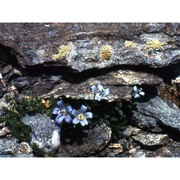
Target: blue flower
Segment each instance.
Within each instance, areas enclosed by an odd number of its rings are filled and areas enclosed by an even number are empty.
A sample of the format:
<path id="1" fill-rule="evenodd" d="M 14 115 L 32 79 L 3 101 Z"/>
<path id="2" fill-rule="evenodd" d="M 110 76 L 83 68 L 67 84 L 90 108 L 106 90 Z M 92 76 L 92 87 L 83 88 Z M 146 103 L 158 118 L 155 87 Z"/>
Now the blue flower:
<path id="1" fill-rule="evenodd" d="M 91 88 L 94 93 L 94 99 L 100 101 L 102 99 L 108 100 L 108 96 L 110 93 L 110 92 L 109 88 L 105 89 L 103 87 L 101 84 L 96 85 L 98 86 L 95 85 L 91 86 Z"/>
<path id="2" fill-rule="evenodd" d="M 72 115 L 75 117 L 72 122 L 73 124 L 77 124 L 79 123 L 83 126 L 88 125 L 88 121 L 87 120 L 88 118 L 92 118 L 93 116 L 94 115 L 90 112 L 86 112 L 87 108 L 86 106 L 82 105 L 80 109 L 78 110 L 73 109 L 72 111 Z"/>
<path id="3" fill-rule="evenodd" d="M 55 117 L 55 121 L 58 125 L 59 123 L 60 125 L 64 118 L 66 122 L 69 123 L 72 121 L 72 117 L 68 114 L 71 113 L 72 109 L 72 107 L 70 106 L 64 106 L 62 101 L 63 100 L 57 102 L 57 108 L 54 108 L 52 112 L 53 115 L 57 115 L 56 119 Z"/>
<path id="4" fill-rule="evenodd" d="M 138 90 L 137 86 L 133 86 L 132 93 L 133 98 L 136 98 L 134 99 L 139 98 L 141 97 L 139 96 L 144 96 L 145 94 L 146 93 L 142 91 L 142 88 L 139 88 Z"/>

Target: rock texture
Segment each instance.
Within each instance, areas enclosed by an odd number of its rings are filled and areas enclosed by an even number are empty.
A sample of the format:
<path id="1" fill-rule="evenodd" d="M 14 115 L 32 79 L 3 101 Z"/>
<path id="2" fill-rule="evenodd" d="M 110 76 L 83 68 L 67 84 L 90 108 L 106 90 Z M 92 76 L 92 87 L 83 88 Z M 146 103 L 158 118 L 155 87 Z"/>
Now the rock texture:
<path id="1" fill-rule="evenodd" d="M 76 143 L 78 142 L 76 141 L 72 144 L 61 145 L 59 149 L 59 157 L 78 157 L 89 156 L 102 150 L 107 144 L 110 141 L 111 137 L 111 129 L 104 124 L 103 124 L 99 126 L 98 125 L 92 129 L 89 130 L 85 133 L 87 133 L 87 137 L 80 137 L 84 139 L 82 139 L 82 143 L 80 144 Z"/>
<path id="2" fill-rule="evenodd" d="M 32 153 L 31 153 L 32 151 L 28 153 L 24 152 L 23 152 L 17 148 L 20 146 L 18 142 L 18 139 L 17 139 L 13 137 L 7 137 L 5 138 L 0 138 L 0 157 L 34 157 Z"/>
<path id="3" fill-rule="evenodd" d="M 169 127 L 173 128 L 179 131 L 180 131 L 180 109 L 175 105 L 169 102 L 169 103 L 159 97 L 156 97 L 151 99 L 147 102 L 139 103 L 137 105 L 137 109 L 139 113 L 133 120 L 139 127 L 148 128 L 155 131 L 157 130 L 158 124 L 162 124 Z"/>
<path id="4" fill-rule="evenodd" d="M 11 138 L 9 140 L 10 133 L 4 122 L 1 122 L 0 136 L 1 144 L 1 155 L 9 157 L 31 156 L 33 152 L 31 145 L 35 143 L 41 148 L 45 149 L 46 153 L 56 152 L 57 149 L 60 157 L 75 156 L 142 157 L 154 157 L 158 156 L 179 157 L 178 147 L 169 143 L 171 137 L 178 144 L 180 131 L 180 113 L 179 104 L 180 90 L 179 86 L 180 68 L 180 23 L 0 23 L 0 116 L 4 115 L 3 108 L 9 108 L 10 104 L 5 101 L 5 96 L 20 97 L 26 93 L 30 96 L 37 96 L 44 99 L 48 99 L 52 96 L 59 98 L 63 97 L 72 101 L 87 100 L 91 103 L 94 99 L 94 95 L 91 89 L 92 85 L 102 84 L 104 88 L 109 88 L 110 92 L 107 103 L 112 102 L 133 103 L 133 118 L 129 113 L 128 118 L 128 125 L 132 125 L 133 127 L 128 126 L 121 139 L 113 145 L 110 141 L 111 139 L 111 129 L 104 125 L 98 126 L 98 125 L 86 132 L 87 137 L 83 137 L 83 142 L 81 145 L 77 144 L 60 144 L 60 128 L 51 122 L 51 118 L 44 115 L 27 115 L 21 118 L 22 122 L 32 127 L 31 139 L 31 144 L 18 144 L 18 140 Z M 136 99 L 132 97 L 132 90 L 134 86 L 143 89 L 144 96 Z M 11 150 L 7 150 L 8 143 Z"/>
<path id="5" fill-rule="evenodd" d="M 38 114 L 34 116 L 26 116 L 21 118 L 21 121 L 32 128 L 31 139 L 31 143 L 29 144 L 33 145 L 34 143 L 37 144 L 39 148 L 43 148 L 46 152 L 46 153 L 55 152 L 60 144 L 60 128 L 53 123 L 50 118 L 45 115 Z"/>

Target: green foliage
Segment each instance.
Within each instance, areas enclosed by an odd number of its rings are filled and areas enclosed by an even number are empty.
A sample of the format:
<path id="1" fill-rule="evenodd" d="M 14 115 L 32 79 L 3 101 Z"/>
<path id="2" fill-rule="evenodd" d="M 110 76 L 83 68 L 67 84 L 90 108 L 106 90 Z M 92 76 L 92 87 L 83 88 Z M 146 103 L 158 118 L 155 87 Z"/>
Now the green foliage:
<path id="1" fill-rule="evenodd" d="M 35 142 L 32 146 L 33 150 L 33 154 L 37 157 L 45 157 L 46 155 L 46 153 L 44 149 L 43 148 L 39 148 L 37 144 Z"/>
<path id="2" fill-rule="evenodd" d="M 31 129 L 32 128 L 28 126 L 23 123 L 19 120 L 20 117 L 18 113 L 14 112 L 15 111 L 5 109 L 4 112 L 5 115 L 2 117 L 0 117 L 0 122 L 1 122 L 5 121 L 8 126 L 10 127 L 11 133 L 14 136 L 21 142 L 30 142 L 31 138 L 30 135 Z"/>
<path id="3" fill-rule="evenodd" d="M 4 108 L 4 114 L 1 118 L 0 116 L 0 122 L 1 122 L 5 121 L 10 128 L 12 135 L 16 137 L 20 142 L 30 142 L 31 138 L 30 136 L 31 128 L 20 121 L 20 118 L 27 114 L 34 114 L 39 113 L 43 114 L 45 113 L 49 116 L 50 116 L 52 112 L 52 108 L 55 106 L 55 102 L 56 102 L 54 98 L 50 98 L 50 100 L 49 100 L 51 103 L 49 107 L 47 108 L 45 108 L 41 101 L 42 100 L 38 97 L 27 97 L 20 99 L 22 100 L 18 100 L 15 98 L 11 98 L 13 97 L 6 96 L 6 101 L 11 105 L 7 108 Z"/>

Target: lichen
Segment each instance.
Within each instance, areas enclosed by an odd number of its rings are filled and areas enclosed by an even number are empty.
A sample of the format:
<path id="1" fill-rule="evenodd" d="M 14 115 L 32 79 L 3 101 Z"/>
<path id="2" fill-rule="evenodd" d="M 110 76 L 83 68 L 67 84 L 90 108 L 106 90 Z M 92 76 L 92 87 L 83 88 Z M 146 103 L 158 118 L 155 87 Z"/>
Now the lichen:
<path id="1" fill-rule="evenodd" d="M 109 60 L 111 57 L 113 53 L 113 47 L 109 45 L 106 45 L 102 47 L 100 53 L 100 59 L 103 60 Z"/>
<path id="2" fill-rule="evenodd" d="M 53 59 L 58 60 L 56 59 L 61 59 L 68 53 L 69 49 L 69 47 L 65 45 L 61 45 L 58 50 L 59 50 L 58 54 L 54 54 L 52 55 Z"/>
<path id="3" fill-rule="evenodd" d="M 136 46 L 137 44 L 131 41 L 125 41 L 124 44 L 126 48 L 131 48 Z"/>
<path id="4" fill-rule="evenodd" d="M 161 42 L 158 40 L 153 40 L 146 42 L 146 46 L 147 44 L 149 48 L 157 49 L 161 49 L 160 48 L 167 43 L 164 42 Z"/>

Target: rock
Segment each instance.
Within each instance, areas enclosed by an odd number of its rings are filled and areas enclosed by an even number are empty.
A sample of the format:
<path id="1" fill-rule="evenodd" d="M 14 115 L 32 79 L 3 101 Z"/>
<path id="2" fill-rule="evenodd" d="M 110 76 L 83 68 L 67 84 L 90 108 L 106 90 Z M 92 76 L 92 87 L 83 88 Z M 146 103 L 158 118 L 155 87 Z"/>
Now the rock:
<path id="1" fill-rule="evenodd" d="M 133 135 L 136 135 L 142 130 L 136 127 L 134 127 L 130 126 L 126 128 L 123 133 L 123 137 L 127 138 Z"/>
<path id="2" fill-rule="evenodd" d="M 93 85 L 102 84 L 104 88 L 105 87 L 109 87 L 110 89 L 109 101 L 125 100 L 129 100 L 133 97 L 131 97 L 132 87 L 130 87 L 134 85 L 151 86 L 158 86 L 162 81 L 163 80 L 159 77 L 149 73 L 137 72 L 132 71 L 128 70 L 117 70 L 107 74 L 96 76 L 98 77 L 92 78 L 88 78 L 87 80 L 83 80 L 84 76 L 80 74 L 78 77 L 74 76 L 75 77 L 75 81 L 70 83 L 68 82 L 63 81 L 59 82 L 59 84 L 54 86 L 52 90 L 47 93 L 47 89 L 43 87 L 47 87 L 43 85 L 41 80 L 41 86 L 36 87 L 36 84 L 31 86 L 31 91 L 36 93 L 37 96 L 37 88 L 41 93 L 43 88 L 45 89 L 46 93 L 40 96 L 43 98 L 47 98 L 51 96 L 55 96 L 57 98 L 60 96 L 66 96 L 70 98 L 77 99 L 93 100 L 94 98 L 94 94 L 91 89 L 90 87 Z M 49 86 L 51 83 L 46 82 Z M 80 82 L 76 82 L 78 78 Z M 73 87 L 72 85 L 73 82 Z"/>
<path id="3" fill-rule="evenodd" d="M 42 65 L 42 67 L 59 67 L 63 70 L 65 66 L 79 72 L 94 68 L 102 69 L 100 68 L 111 67 L 118 65 L 143 65 L 156 68 L 157 67 L 162 67 L 167 66 L 170 64 L 179 63 L 179 57 L 180 55 L 177 44 L 178 39 L 174 38 L 171 34 L 179 36 L 178 23 L 149 24 L 137 23 L 101 23 L 99 24 L 95 23 L 73 24 L 51 23 L 46 26 L 47 24 L 40 23 L 32 24 L 22 24 L 24 23 L 8 24 L 4 23 L 0 25 L 1 31 L 1 35 L 0 39 L 3 44 L 1 49 L 11 52 L 8 54 L 15 54 L 19 64 L 23 67 Z M 107 60 L 105 59 L 101 60 L 101 51 L 104 45 L 112 46 L 112 52 Z M 66 46 L 68 51 L 64 54 L 58 50 L 60 45 Z M 52 58 L 58 53 L 62 54 L 62 58 L 56 59 Z M 4 61 L 9 62 L 11 58 L 5 57 Z M 12 49 L 14 49 L 15 53 L 11 53 Z M 11 47 L 8 49 L 4 47 Z"/>
<path id="4" fill-rule="evenodd" d="M 154 146 L 165 145 L 163 144 L 167 143 L 168 139 L 168 135 L 164 134 L 154 134 L 150 133 L 140 132 L 140 133 L 134 136 L 132 136 L 132 139 L 141 143 L 142 145 L 147 146 Z"/>
<path id="5" fill-rule="evenodd" d="M 32 153 L 33 150 L 32 149 L 29 144 L 25 142 L 20 142 L 22 143 L 18 146 L 18 150 L 19 150 L 25 154 L 29 154 Z"/>
<path id="6" fill-rule="evenodd" d="M 18 150 L 19 144 L 17 139 L 13 137 L 9 136 L 11 137 L 0 138 L 0 157 L 34 157 L 32 153 L 26 154 Z"/>
<path id="7" fill-rule="evenodd" d="M 137 110 L 139 113 L 139 115 L 135 115 L 133 118 L 133 123 L 137 125 L 142 128 L 147 128 L 150 130 L 152 130 L 158 127 L 159 124 L 163 124 L 164 125 L 175 129 L 179 131 L 180 131 L 180 110 L 178 107 L 171 103 L 170 102 L 168 103 L 163 99 L 162 98 L 157 96 L 157 97 L 152 98 L 147 102 L 138 103 L 136 104 Z"/>
<path id="8" fill-rule="evenodd" d="M 72 144 L 68 144 L 64 145 L 62 143 L 59 149 L 59 157 L 80 157 L 89 156 L 93 154 L 101 151 L 107 144 L 110 141 L 111 137 L 111 129 L 104 124 L 100 125 L 96 125 L 94 128 L 87 131 L 87 137 L 83 137 L 81 145 L 80 143 L 79 145 L 76 141 Z"/>
<path id="9" fill-rule="evenodd" d="M 6 135 L 10 133 L 10 129 L 7 127 L 2 127 L 4 128 L 0 129 L 0 137 L 6 136 Z"/>
<path id="10" fill-rule="evenodd" d="M 46 153 L 55 152 L 60 144 L 60 128 L 51 121 L 50 117 L 44 114 L 35 114 L 37 115 L 31 116 L 27 115 L 21 118 L 21 121 L 32 128 L 31 136 L 31 140 L 30 144 L 32 145 L 35 143 L 37 144 L 39 148 L 43 148 L 44 149 Z"/>

